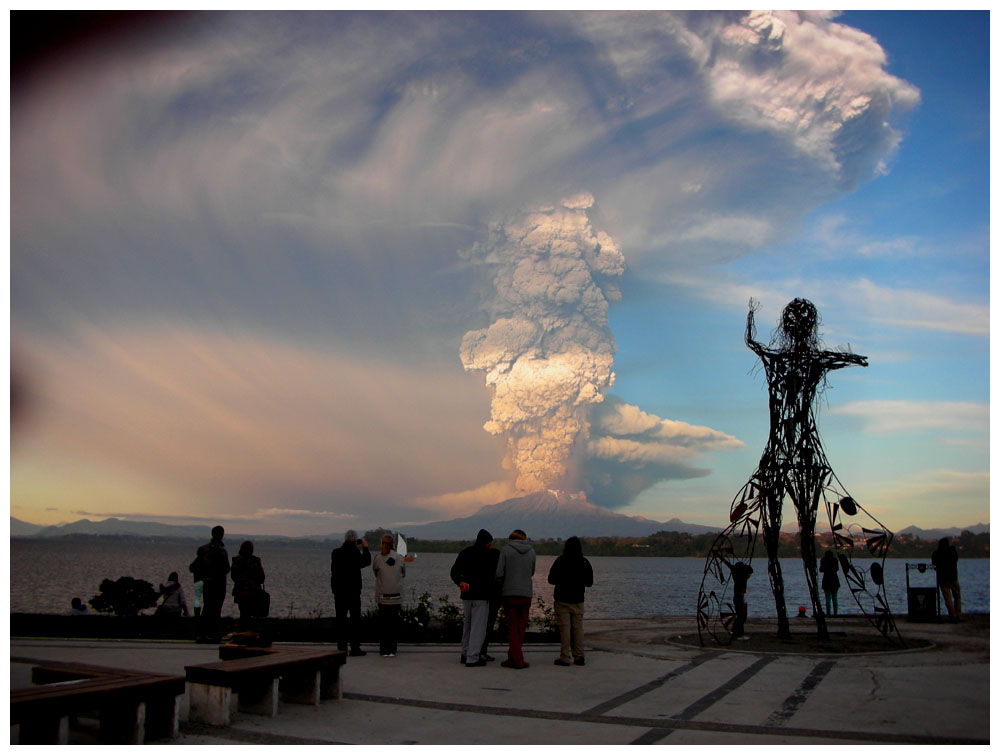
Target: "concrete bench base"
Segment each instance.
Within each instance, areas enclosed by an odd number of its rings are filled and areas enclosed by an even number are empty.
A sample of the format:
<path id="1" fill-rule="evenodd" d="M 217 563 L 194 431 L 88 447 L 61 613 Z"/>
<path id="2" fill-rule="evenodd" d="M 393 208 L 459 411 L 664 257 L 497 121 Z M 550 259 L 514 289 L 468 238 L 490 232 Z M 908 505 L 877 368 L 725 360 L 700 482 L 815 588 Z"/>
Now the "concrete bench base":
<path id="1" fill-rule="evenodd" d="M 220 726 L 230 726 L 236 711 L 274 718 L 277 714 L 281 703 L 318 706 L 320 701 L 342 699 L 342 691 L 339 672 L 346 659 L 346 654 L 341 651 L 317 651 L 300 648 L 250 648 L 222 646 L 220 656 L 227 659 L 219 662 L 186 667 L 190 720 Z"/>
<path id="2" fill-rule="evenodd" d="M 67 744 L 70 740 L 71 724 L 76 719 L 90 717 L 98 721 L 98 742 L 109 744 L 142 744 L 148 739 L 173 738 L 177 736 L 181 698 L 184 690 L 184 681 L 181 677 L 71 663 L 38 666 L 32 670 L 32 679 L 36 686 L 11 691 L 11 744 Z"/>

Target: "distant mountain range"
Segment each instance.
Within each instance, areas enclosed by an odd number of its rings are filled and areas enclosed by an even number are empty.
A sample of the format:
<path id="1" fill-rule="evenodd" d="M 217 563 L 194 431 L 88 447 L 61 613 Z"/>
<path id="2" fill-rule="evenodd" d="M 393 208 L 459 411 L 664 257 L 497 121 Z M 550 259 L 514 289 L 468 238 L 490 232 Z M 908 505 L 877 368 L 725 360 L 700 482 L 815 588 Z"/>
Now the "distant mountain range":
<path id="1" fill-rule="evenodd" d="M 94 535 L 174 538 L 185 538 L 208 541 L 210 539 L 211 525 L 174 525 L 157 522 L 123 520 L 114 518 L 97 521 L 83 519 L 70 523 L 48 526 L 36 525 L 10 517 L 10 537 L 54 538 L 69 535 Z M 297 539 L 278 535 L 249 535 L 227 531 L 226 540 L 231 541 L 249 539 L 292 540 Z M 331 535 L 330 539 L 341 539 L 339 535 L 335 537 Z"/>
<path id="2" fill-rule="evenodd" d="M 400 528 L 406 536 L 428 540 L 473 540 L 479 529 L 487 529 L 496 538 L 505 539 L 513 529 L 523 529 L 531 540 L 573 537 L 644 537 L 659 531 L 669 531 L 693 534 L 718 532 L 722 528 L 687 523 L 675 518 L 662 522 L 642 517 L 622 515 L 589 503 L 582 496 L 556 491 L 544 491 L 486 506 L 471 516 Z M 10 516 L 10 537 L 50 538 L 71 535 L 100 535 L 175 538 L 208 540 L 211 528 L 207 525 L 174 525 L 157 522 L 133 521 L 114 518 L 98 521 L 83 519 L 70 523 L 51 526 L 36 525 Z M 966 530 L 976 534 L 990 531 L 988 522 L 964 527 L 924 529 L 914 526 L 904 528 L 895 534 L 909 534 L 921 539 L 937 540 L 945 536 L 956 537 Z M 277 535 L 250 535 L 227 531 L 227 541 L 253 540 L 341 542 L 342 533 L 293 537 Z"/>
<path id="3" fill-rule="evenodd" d="M 914 526 L 910 526 L 903 529 L 896 533 L 896 535 L 909 534 L 917 538 L 922 539 L 940 540 L 943 537 L 959 537 L 963 531 L 968 531 L 974 534 L 989 533 L 989 524 L 985 523 L 979 523 L 979 524 L 963 527 L 940 528 L 934 529 L 924 529 Z"/>
<path id="4" fill-rule="evenodd" d="M 403 532 L 408 536 L 430 540 L 474 540 L 479 529 L 486 529 L 496 538 L 506 538 L 513 529 L 522 529 L 532 539 L 566 538 L 571 536 L 594 537 L 608 536 L 643 537 L 664 530 L 695 534 L 718 532 L 722 528 L 685 523 L 675 518 L 665 522 L 620 514 L 587 502 L 582 496 L 549 490 L 530 494 L 484 507 L 471 516 L 407 527 Z"/>

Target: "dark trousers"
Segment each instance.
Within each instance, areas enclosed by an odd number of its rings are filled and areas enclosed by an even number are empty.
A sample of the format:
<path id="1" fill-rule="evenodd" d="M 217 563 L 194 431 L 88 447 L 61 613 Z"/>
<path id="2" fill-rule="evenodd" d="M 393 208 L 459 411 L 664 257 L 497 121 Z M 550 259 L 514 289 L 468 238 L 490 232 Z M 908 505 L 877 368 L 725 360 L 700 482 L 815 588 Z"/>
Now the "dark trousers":
<path id="1" fill-rule="evenodd" d="M 203 637 L 212 638 L 217 638 L 221 636 L 221 611 L 225 598 L 227 585 L 226 580 L 213 580 L 205 579 L 204 583 L 203 596 L 203 605 L 201 617 L 201 633 Z"/>
<path id="2" fill-rule="evenodd" d="M 397 650 L 397 643 L 401 614 L 401 605 L 378 605 L 379 617 L 380 649 L 380 655 L 396 654 Z"/>
<path id="3" fill-rule="evenodd" d="M 360 650 L 360 626 L 361 610 L 360 593 L 350 594 L 344 594 L 334 593 L 336 617 L 337 643 L 339 650 L 347 650 L 349 643 L 351 650 Z"/>
<path id="4" fill-rule="evenodd" d="M 522 666 L 526 663 L 522 651 L 532 600 L 528 597 L 504 597 L 503 603 L 508 629 L 508 661 L 517 666 Z"/>
<path id="5" fill-rule="evenodd" d="M 732 629 L 732 637 L 743 637 L 745 623 L 747 616 L 747 606 L 743 593 L 736 593 L 734 596 L 734 610 L 735 614 Z"/>

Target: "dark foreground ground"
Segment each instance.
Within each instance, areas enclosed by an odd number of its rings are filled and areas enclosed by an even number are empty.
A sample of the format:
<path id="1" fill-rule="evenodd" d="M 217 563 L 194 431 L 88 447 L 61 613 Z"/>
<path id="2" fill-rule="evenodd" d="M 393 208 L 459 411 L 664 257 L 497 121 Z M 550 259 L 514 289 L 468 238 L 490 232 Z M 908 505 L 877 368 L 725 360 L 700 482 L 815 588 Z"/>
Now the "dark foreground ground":
<path id="1" fill-rule="evenodd" d="M 699 644 L 693 617 L 587 621 L 586 667 L 554 667 L 558 646 L 539 642 L 526 647 L 529 669 L 511 670 L 494 663 L 472 670 L 459 665 L 456 643 L 401 644 L 397 658 L 379 658 L 376 645 L 366 645 L 368 656 L 350 659 L 343 672 L 344 698 L 314 707 L 285 705 L 274 719 L 238 713 L 233 726 L 223 729 L 183 722 L 179 739 L 163 744 L 496 744 L 711 744 L 715 745 L 916 744 L 989 744 L 990 728 L 989 615 L 970 615 L 961 623 L 911 624 L 901 619 L 898 627 L 909 649 L 889 649 L 865 621 L 841 618 L 830 629 L 843 633 L 823 647 L 803 625 L 790 642 L 775 640 L 773 621 L 751 620 L 746 628 L 752 640 L 728 647 Z M 32 660 L 69 660 L 168 673 L 183 673 L 184 666 L 217 659 L 216 647 L 175 640 L 52 639 L 14 636 L 11 641 L 11 687 L 27 684 Z M 499 660 L 505 653 L 502 644 L 491 651 Z"/>

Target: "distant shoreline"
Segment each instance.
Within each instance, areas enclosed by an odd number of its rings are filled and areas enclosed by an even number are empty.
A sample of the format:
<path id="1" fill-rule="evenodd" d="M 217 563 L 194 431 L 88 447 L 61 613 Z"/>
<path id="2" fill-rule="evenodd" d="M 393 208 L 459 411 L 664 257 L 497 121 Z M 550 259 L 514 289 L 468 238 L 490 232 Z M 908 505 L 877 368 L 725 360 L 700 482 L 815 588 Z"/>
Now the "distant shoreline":
<path id="1" fill-rule="evenodd" d="M 718 533 L 692 534 L 676 532 L 660 532 L 645 537 L 617 536 L 580 536 L 587 557 L 651 557 L 704 558 Z M 44 543 L 109 541 L 116 542 L 190 544 L 194 549 L 206 538 L 175 535 L 102 534 L 71 533 L 57 536 L 31 536 L 11 535 L 9 540 Z M 253 536 L 234 533 L 225 539 L 230 543 L 248 539 L 272 548 L 291 547 L 335 548 L 342 544 L 340 540 L 279 536 Z M 894 537 L 887 559 L 929 559 L 938 544 L 938 540 L 922 539 L 905 534 Z M 410 553 L 457 553 L 470 544 L 471 540 L 426 540 L 407 538 Z M 989 533 L 969 534 L 968 538 L 958 538 L 960 559 L 989 559 Z M 560 539 L 543 538 L 529 541 L 538 555 L 559 555 L 564 545 Z M 796 534 L 783 533 L 778 555 L 784 559 L 801 556 Z M 820 550 L 833 547 L 825 541 L 828 535 L 817 535 L 817 546 Z M 370 544 L 378 541 L 382 531 L 376 530 L 364 535 Z M 494 541 L 497 548 L 506 540 L 499 538 Z"/>

